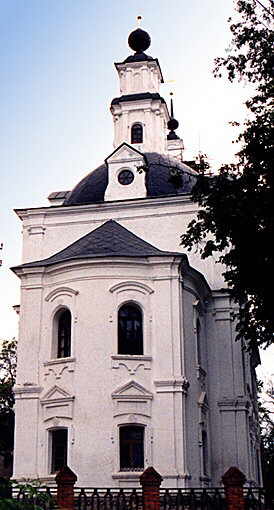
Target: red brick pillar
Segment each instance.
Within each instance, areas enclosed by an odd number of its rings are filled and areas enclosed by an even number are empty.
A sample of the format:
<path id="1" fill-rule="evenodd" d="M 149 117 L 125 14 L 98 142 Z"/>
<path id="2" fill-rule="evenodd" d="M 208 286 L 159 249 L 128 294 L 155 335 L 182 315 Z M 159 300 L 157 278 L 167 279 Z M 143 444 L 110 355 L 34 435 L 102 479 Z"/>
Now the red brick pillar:
<path id="1" fill-rule="evenodd" d="M 66 510 L 74 510 L 74 486 L 77 480 L 77 477 L 68 466 L 64 466 L 56 475 L 55 479 L 57 486 L 57 504 L 59 509 Z"/>
<path id="2" fill-rule="evenodd" d="M 224 485 L 227 503 L 227 510 L 245 510 L 245 503 L 244 499 L 243 486 L 246 480 L 245 475 L 236 467 L 232 467 L 223 475 L 222 480 Z"/>
<path id="3" fill-rule="evenodd" d="M 148 467 L 143 473 L 140 477 L 140 483 L 142 487 L 143 497 L 143 510 L 160 510 L 160 487 L 162 480 L 162 478 L 158 472 L 152 467 Z"/>

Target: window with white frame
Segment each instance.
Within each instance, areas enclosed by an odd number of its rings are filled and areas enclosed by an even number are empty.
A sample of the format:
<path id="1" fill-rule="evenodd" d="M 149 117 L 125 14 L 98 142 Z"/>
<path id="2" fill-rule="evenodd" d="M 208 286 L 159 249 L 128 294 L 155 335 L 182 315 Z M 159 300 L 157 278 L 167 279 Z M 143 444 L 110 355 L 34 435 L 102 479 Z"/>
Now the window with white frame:
<path id="1" fill-rule="evenodd" d="M 199 317 L 196 320 L 196 336 L 197 354 L 197 361 L 198 365 L 201 365 L 201 323 Z"/>
<path id="2" fill-rule="evenodd" d="M 49 431 L 50 461 L 50 473 L 55 473 L 59 471 L 63 467 L 67 465 L 68 433 L 67 428 L 60 428 L 54 429 Z"/>
<path id="3" fill-rule="evenodd" d="M 143 319 L 142 312 L 139 306 L 134 303 L 127 303 L 119 308 L 118 315 L 118 354 L 141 355 L 143 354 Z"/>
<path id="4" fill-rule="evenodd" d="M 208 475 L 208 439 L 206 430 L 202 430 L 201 436 L 202 438 L 202 459 L 203 475 L 206 476 Z"/>
<path id="5" fill-rule="evenodd" d="M 53 326 L 53 349 L 52 358 L 62 358 L 71 357 L 71 313 L 68 308 L 62 308 L 57 311 L 54 317 Z"/>
<path id="6" fill-rule="evenodd" d="M 119 437 L 120 459 L 120 471 L 138 471 L 144 469 L 144 426 L 138 425 L 125 425 L 119 427 Z"/>
<path id="7" fill-rule="evenodd" d="M 142 124 L 138 123 L 136 123 L 132 125 L 131 132 L 131 143 L 133 144 L 138 143 L 142 143 L 143 141 L 143 128 Z"/>

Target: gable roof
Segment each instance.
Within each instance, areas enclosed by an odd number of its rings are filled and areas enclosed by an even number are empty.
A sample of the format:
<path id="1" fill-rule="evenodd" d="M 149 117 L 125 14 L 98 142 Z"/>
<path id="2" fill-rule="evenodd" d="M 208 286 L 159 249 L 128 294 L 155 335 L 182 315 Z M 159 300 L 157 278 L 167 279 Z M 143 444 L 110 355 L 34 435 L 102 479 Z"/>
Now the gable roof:
<path id="1" fill-rule="evenodd" d="M 43 267 L 71 260 L 92 258 L 119 257 L 140 257 L 163 256 L 177 256 L 186 257 L 184 254 L 177 252 L 162 251 L 134 234 L 124 227 L 113 220 L 109 220 L 99 227 L 79 239 L 64 249 L 48 258 L 23 264 L 11 269 L 16 272 L 17 269 L 32 267 Z"/>
<path id="2" fill-rule="evenodd" d="M 146 162 L 146 157 L 144 153 L 141 152 L 137 149 L 131 145 L 130 145 L 126 142 L 122 142 L 119 146 L 115 148 L 111 154 L 105 158 L 105 162 L 107 165 L 108 160 L 117 152 L 124 146 L 131 150 L 129 151 L 135 152 L 139 155 L 143 157 L 145 160 Z"/>

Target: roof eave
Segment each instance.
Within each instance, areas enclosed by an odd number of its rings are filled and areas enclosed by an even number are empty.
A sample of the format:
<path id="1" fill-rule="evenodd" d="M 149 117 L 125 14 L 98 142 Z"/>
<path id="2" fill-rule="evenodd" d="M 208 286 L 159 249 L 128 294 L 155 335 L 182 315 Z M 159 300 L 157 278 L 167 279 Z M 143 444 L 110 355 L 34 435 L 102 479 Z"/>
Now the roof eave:
<path id="1" fill-rule="evenodd" d="M 23 274 L 27 274 L 29 270 L 33 271 L 37 273 L 43 272 L 43 270 L 49 267 L 65 264 L 69 262 L 86 261 L 87 263 L 92 261 L 96 261 L 100 259 L 132 259 L 130 260 L 136 259 L 140 260 L 141 259 L 159 258 L 157 259 L 163 258 L 165 259 L 169 257 L 175 260 L 179 263 L 182 259 L 187 258 L 187 254 L 176 252 L 165 252 L 157 254 L 137 254 L 133 255 L 121 254 L 101 254 L 90 256 L 82 255 L 84 256 L 71 257 L 61 260 L 48 263 L 46 261 L 47 259 L 39 261 L 35 261 L 28 263 L 16 266 L 9 268 L 18 276 Z"/>

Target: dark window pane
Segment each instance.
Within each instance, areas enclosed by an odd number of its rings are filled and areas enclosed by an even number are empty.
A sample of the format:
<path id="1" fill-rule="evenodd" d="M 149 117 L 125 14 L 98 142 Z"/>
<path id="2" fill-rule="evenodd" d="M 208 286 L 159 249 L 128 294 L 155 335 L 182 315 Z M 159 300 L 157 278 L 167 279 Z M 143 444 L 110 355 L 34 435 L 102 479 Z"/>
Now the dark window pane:
<path id="1" fill-rule="evenodd" d="M 71 314 L 69 310 L 65 310 L 59 315 L 58 326 L 58 343 L 57 356 L 58 358 L 69 357 L 71 353 Z"/>
<path id="2" fill-rule="evenodd" d="M 127 426 L 123 427 L 120 427 L 120 470 L 131 470 L 142 469 L 144 466 L 144 427 L 138 426 Z"/>
<path id="3" fill-rule="evenodd" d="M 202 474 L 209 474 L 207 473 L 208 467 L 208 451 L 207 436 L 207 432 L 203 430 L 202 433 L 202 439 L 203 457 L 203 469 L 204 473 Z"/>
<path id="4" fill-rule="evenodd" d="M 118 313 L 118 354 L 143 354 L 143 336 L 142 313 L 140 309 L 134 305 L 128 304 L 121 307 Z"/>
<path id="5" fill-rule="evenodd" d="M 198 318 L 196 321 L 196 326 L 197 344 L 197 359 L 199 366 L 201 363 L 201 328 L 200 321 Z"/>
<path id="6" fill-rule="evenodd" d="M 54 473 L 58 471 L 67 464 L 67 429 L 58 429 L 51 432 L 51 436 L 52 454 L 51 461 L 52 459 L 51 466 L 51 473 Z"/>
<path id="7" fill-rule="evenodd" d="M 142 143 L 143 141 L 143 128 L 141 124 L 134 124 L 131 129 L 131 142 L 132 144 L 137 143 Z"/>

